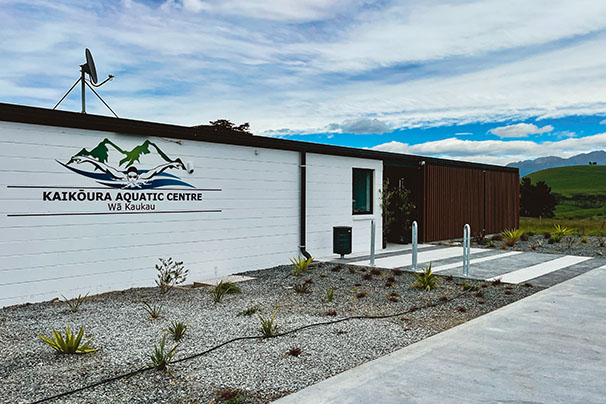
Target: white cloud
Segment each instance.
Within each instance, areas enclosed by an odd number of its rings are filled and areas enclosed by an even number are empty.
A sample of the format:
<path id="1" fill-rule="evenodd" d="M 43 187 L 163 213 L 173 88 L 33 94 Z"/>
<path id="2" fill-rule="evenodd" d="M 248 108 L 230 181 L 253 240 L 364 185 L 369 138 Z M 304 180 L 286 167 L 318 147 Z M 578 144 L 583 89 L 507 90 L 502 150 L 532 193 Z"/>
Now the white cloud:
<path id="1" fill-rule="evenodd" d="M 489 140 L 477 141 L 452 138 L 412 145 L 395 141 L 375 146 L 371 149 L 400 153 L 481 162 L 492 164 L 505 164 L 516 161 L 548 156 L 570 157 L 577 154 L 604 149 L 606 144 L 606 133 L 578 138 L 571 138 L 550 142 L 549 141 L 540 143 L 526 140 L 514 140 L 510 141 L 496 140 Z"/>
<path id="2" fill-rule="evenodd" d="M 550 125 L 547 125 L 540 128 L 533 124 L 519 123 L 520 124 L 515 124 L 491 129 L 487 132 L 497 136 L 501 138 L 513 138 L 526 137 L 531 134 L 541 134 L 548 133 L 554 130 L 554 127 Z"/>
<path id="3" fill-rule="evenodd" d="M 392 131 L 385 123 L 377 119 L 367 118 L 362 118 L 360 119 L 349 119 L 344 121 L 340 126 L 340 128 L 343 133 L 366 134 L 380 134 Z"/>

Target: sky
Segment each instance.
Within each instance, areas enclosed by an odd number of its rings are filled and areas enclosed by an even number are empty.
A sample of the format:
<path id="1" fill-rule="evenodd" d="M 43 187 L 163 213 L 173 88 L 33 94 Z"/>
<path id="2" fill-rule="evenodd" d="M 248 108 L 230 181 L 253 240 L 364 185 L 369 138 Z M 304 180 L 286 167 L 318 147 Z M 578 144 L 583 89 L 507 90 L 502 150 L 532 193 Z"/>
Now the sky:
<path id="1" fill-rule="evenodd" d="M 113 73 L 114 79 L 97 90 L 120 117 L 184 125 L 204 124 L 217 119 L 228 119 L 238 124 L 249 121 L 253 134 L 259 135 L 503 165 L 515 161 L 551 155 L 566 157 L 606 147 L 606 0 L 468 0 L 381 1 L 363 0 L 189 0 L 22 1 L 0 0 L 0 102 L 52 108 L 79 77 L 79 65 L 84 63 L 84 48 L 92 50 L 100 80 Z M 58 108 L 80 111 L 80 93 L 75 90 Z M 111 115 L 89 92 L 87 108 L 89 113 Z"/>

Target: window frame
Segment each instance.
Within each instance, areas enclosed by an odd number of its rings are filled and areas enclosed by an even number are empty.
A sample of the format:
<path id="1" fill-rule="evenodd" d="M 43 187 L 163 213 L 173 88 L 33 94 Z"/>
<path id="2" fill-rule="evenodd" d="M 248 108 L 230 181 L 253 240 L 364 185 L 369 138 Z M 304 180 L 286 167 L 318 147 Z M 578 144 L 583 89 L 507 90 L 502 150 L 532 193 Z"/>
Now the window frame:
<path id="1" fill-rule="evenodd" d="M 352 170 L 352 215 L 372 215 L 374 212 L 374 175 L 375 169 L 353 167 Z M 370 183 L 370 196 L 369 211 L 360 212 L 356 212 L 354 203 L 355 199 L 355 180 L 354 180 L 356 172 L 365 172 L 369 173 Z"/>

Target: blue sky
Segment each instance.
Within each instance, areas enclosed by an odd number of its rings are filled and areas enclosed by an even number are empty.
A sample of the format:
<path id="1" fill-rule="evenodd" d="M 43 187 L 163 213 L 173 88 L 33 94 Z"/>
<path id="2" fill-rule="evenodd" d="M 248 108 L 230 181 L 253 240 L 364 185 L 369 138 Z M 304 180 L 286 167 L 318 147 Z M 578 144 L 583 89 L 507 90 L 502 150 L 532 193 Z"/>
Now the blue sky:
<path id="1" fill-rule="evenodd" d="M 189 125 L 225 118 L 237 123 L 250 122 L 254 134 L 498 164 L 549 155 L 568 156 L 605 148 L 606 137 L 606 2 L 599 0 L 560 1 L 556 0 L 381 1 L 363 0 L 222 0 L 22 1 L 0 0 L 0 101 L 51 108 L 78 77 L 85 46 L 93 52 L 101 79 L 111 72 L 116 78 L 98 90 L 120 117 Z M 79 92 L 74 92 L 60 108 L 79 111 Z M 100 103 L 89 96 L 89 113 L 109 114 Z"/>

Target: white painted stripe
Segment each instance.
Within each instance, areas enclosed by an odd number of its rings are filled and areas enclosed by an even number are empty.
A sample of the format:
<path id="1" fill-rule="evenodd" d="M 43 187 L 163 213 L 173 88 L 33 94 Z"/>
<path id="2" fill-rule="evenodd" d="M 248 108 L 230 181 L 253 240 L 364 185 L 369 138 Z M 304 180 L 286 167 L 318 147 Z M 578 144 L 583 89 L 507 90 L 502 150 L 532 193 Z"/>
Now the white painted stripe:
<path id="1" fill-rule="evenodd" d="M 418 252 L 418 264 L 426 263 L 459 256 L 462 258 L 463 251 L 463 247 L 451 247 L 447 248 L 442 248 L 430 251 Z M 406 254 L 382 258 L 377 258 L 375 261 L 376 266 L 388 268 L 392 268 L 408 266 L 412 265 L 412 256 L 411 252 Z M 470 253 L 472 254 L 486 251 L 485 249 L 471 248 Z M 352 262 L 355 265 L 369 265 L 368 259 L 363 261 Z"/>
<path id="2" fill-rule="evenodd" d="M 377 260 L 379 255 L 383 254 L 400 253 L 399 257 L 405 254 L 410 254 L 412 249 L 412 245 L 388 245 L 388 247 L 384 249 L 379 250 L 376 252 Z M 314 261 L 328 262 L 338 260 L 340 255 L 334 253 L 333 255 L 321 257 L 314 257 Z M 361 252 L 349 254 L 344 257 L 347 259 L 353 259 L 368 256 L 370 252 L 366 251 L 367 252 Z M 432 244 L 418 244 L 418 250 L 425 249 L 431 247 L 436 247 Z M 365 263 L 359 264 L 364 261 L 356 261 L 353 265 L 368 265 L 368 259 Z"/>
<path id="3" fill-rule="evenodd" d="M 470 260 L 470 265 L 494 260 L 519 254 L 523 253 L 520 251 L 509 251 L 511 252 L 502 253 Z M 432 268 L 432 272 L 437 272 L 459 267 L 463 266 L 461 261 Z M 470 270 L 471 272 L 471 267 Z"/>
<path id="4" fill-rule="evenodd" d="M 565 256 L 556 259 L 507 273 L 501 276 L 494 277 L 486 280 L 491 281 L 500 278 L 501 282 L 512 283 L 519 283 L 524 282 L 569 266 L 583 262 L 592 259 L 592 257 L 569 256 Z"/>

